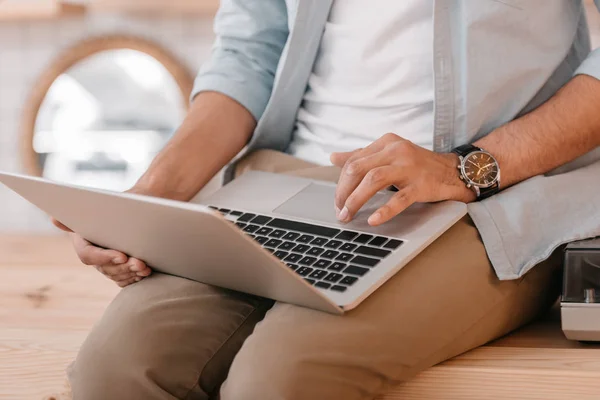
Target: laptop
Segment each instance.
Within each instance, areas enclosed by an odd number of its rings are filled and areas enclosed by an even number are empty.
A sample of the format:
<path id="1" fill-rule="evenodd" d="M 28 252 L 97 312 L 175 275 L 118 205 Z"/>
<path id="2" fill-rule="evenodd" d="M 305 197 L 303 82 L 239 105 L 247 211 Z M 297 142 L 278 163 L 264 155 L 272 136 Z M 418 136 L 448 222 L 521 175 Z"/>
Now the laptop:
<path id="1" fill-rule="evenodd" d="M 297 177 L 263 172 L 248 172 L 220 189 L 199 204 L 87 188 L 9 173 L 0 173 L 0 182 L 96 245 L 117 250 L 145 261 L 154 270 L 217 286 L 340 315 L 356 307 L 443 233 L 466 214 L 466 204 L 450 201 L 431 204 L 415 204 L 390 221 L 378 227 L 369 226 L 367 220 L 370 214 L 387 202 L 394 192 L 378 192 L 349 224 L 337 222 L 334 207 L 335 184 Z"/>

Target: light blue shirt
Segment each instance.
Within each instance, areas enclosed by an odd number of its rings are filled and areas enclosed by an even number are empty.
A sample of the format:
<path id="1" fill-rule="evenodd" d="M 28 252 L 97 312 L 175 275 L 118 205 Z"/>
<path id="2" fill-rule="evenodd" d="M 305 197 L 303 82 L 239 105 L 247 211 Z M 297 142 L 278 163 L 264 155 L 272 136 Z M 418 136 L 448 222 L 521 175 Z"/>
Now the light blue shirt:
<path id="1" fill-rule="evenodd" d="M 436 0 L 434 4 L 434 80 L 435 84 L 434 151 L 446 152 L 457 146 L 475 141 L 500 126 L 532 110 L 544 102 L 576 74 L 587 74 L 600 80 L 600 49 L 590 53 L 589 33 L 582 0 Z M 205 64 L 198 75 L 192 97 L 203 91 L 217 91 L 231 97 L 247 108 L 259 122 L 251 142 L 238 157 L 253 149 L 268 148 L 285 151 L 291 141 L 297 112 L 301 103 L 333 0 L 223 0 L 215 22 L 216 40 L 210 61 Z M 481 202 L 469 204 L 469 212 L 481 235 L 489 257 L 500 279 L 516 279 L 546 258 L 561 244 L 600 235 L 600 147 L 594 151 L 547 175 L 534 177 Z M 595 0 L 596 5 L 600 10 L 600 0 Z"/>

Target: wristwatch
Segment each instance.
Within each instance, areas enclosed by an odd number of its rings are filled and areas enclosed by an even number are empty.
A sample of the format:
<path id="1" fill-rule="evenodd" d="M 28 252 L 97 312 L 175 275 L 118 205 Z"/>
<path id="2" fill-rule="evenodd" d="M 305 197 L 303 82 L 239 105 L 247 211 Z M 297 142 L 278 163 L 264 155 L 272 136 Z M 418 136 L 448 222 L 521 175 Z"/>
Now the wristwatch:
<path id="1" fill-rule="evenodd" d="M 460 179 L 465 182 L 467 187 L 473 190 L 476 194 L 479 201 L 498 193 L 500 184 L 500 168 L 498 162 L 491 154 L 480 148 L 470 144 L 456 147 L 452 152 L 459 156 L 460 163 L 457 167 L 460 175 Z"/>

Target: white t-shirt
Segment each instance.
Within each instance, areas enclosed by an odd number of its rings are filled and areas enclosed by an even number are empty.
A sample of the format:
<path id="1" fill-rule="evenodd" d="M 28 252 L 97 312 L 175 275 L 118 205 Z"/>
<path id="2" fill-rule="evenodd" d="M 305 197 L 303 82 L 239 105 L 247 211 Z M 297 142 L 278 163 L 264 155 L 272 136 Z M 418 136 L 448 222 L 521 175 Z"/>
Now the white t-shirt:
<path id="1" fill-rule="evenodd" d="M 297 119 L 295 133 L 288 152 L 297 157 L 324 165 L 329 164 L 329 155 L 335 151 L 349 151 L 366 146 L 388 132 L 393 132 L 421 146 L 431 149 L 433 145 L 433 113 L 434 95 L 433 72 L 433 0 L 335 0 L 323 36 L 319 51 Z"/>

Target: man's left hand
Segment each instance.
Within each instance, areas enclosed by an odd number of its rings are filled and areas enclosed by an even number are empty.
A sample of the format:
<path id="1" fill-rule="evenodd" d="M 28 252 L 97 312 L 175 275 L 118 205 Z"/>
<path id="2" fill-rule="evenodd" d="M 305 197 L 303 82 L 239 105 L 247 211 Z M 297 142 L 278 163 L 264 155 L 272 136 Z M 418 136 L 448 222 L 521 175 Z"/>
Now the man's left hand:
<path id="1" fill-rule="evenodd" d="M 416 202 L 434 202 L 448 200 L 467 202 L 475 201 L 475 194 L 460 180 L 457 168 L 459 160 L 457 155 L 450 153 L 436 153 L 418 146 L 392 133 L 388 133 L 367 147 L 350 152 L 336 153 L 331 154 L 331 163 L 342 168 L 336 191 L 335 204 L 338 219 L 343 222 L 350 222 L 358 211 L 379 191 L 394 185 L 398 190 L 390 200 L 369 217 L 368 223 L 373 226 L 382 224 L 397 215 Z"/>

